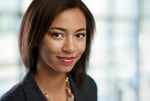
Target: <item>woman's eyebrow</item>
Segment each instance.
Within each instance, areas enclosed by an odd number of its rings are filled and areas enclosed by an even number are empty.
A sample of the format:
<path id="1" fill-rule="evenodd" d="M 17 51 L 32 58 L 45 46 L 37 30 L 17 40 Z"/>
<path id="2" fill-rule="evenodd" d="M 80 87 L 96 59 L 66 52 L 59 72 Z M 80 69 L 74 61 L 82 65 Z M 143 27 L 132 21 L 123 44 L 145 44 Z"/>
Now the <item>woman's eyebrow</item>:
<path id="1" fill-rule="evenodd" d="M 61 27 L 51 27 L 50 30 L 57 29 L 55 30 L 67 31 L 67 30 Z"/>
<path id="2" fill-rule="evenodd" d="M 86 28 L 81 28 L 76 31 L 77 32 L 82 31 L 86 31 Z"/>
<path id="3" fill-rule="evenodd" d="M 57 30 L 61 30 L 62 31 L 67 32 L 67 29 L 60 27 L 52 27 L 48 30 L 53 30 L 53 29 Z M 75 31 L 77 32 L 82 31 L 86 31 L 86 28 L 80 28 Z"/>

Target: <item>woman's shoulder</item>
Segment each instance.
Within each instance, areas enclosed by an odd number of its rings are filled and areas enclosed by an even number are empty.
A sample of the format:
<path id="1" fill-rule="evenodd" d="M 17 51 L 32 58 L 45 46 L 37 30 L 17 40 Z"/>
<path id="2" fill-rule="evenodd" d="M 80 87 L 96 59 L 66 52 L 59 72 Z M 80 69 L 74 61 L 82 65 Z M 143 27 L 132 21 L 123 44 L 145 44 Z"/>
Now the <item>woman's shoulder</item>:
<path id="1" fill-rule="evenodd" d="M 0 98 L 0 101 L 27 101 L 25 100 L 32 101 L 45 101 L 45 97 L 44 96 L 41 92 L 39 88 L 34 79 L 33 73 L 31 72 L 27 72 L 27 73 L 22 80 L 8 91 Z"/>
<path id="2" fill-rule="evenodd" d="M 97 86 L 95 81 L 90 75 L 86 75 L 86 78 L 84 82 L 82 87 L 79 87 L 76 83 L 74 79 L 70 74 L 69 77 L 71 82 L 71 86 L 72 84 L 73 88 L 77 88 L 78 90 L 83 91 L 92 90 L 93 92 L 97 92 Z"/>
<path id="3" fill-rule="evenodd" d="M 22 91 L 21 83 L 19 83 L 14 86 L 3 95 L 1 96 L 0 101 L 20 101 L 20 97 L 22 99 L 24 96 L 23 89 Z M 22 100 L 21 99 L 21 101 L 22 101 Z"/>
<path id="4" fill-rule="evenodd" d="M 77 85 L 74 81 L 72 77 L 71 80 L 71 84 L 74 94 L 75 97 L 77 101 L 97 101 L 97 87 L 96 83 L 92 77 L 88 75 L 87 76 L 87 77 L 82 87 L 81 88 L 77 86 Z"/>
<path id="5" fill-rule="evenodd" d="M 83 93 L 84 100 L 89 101 L 97 101 L 97 86 L 95 81 L 91 76 L 87 75 L 87 78 L 84 85 L 82 89 Z"/>
<path id="6" fill-rule="evenodd" d="M 26 86 L 27 83 L 30 83 L 28 82 L 31 77 L 30 74 L 32 73 L 28 73 L 21 79 L 23 80 L 21 80 L 15 85 L 11 88 L 5 93 L 1 96 L 3 97 L 0 97 L 0 101 L 24 101 L 25 97 L 25 93 L 24 86 Z"/>
<path id="7" fill-rule="evenodd" d="M 87 75 L 87 78 L 83 87 L 84 90 L 87 91 L 86 89 L 89 89 L 87 90 L 91 92 L 90 93 L 96 94 L 97 92 L 97 86 L 95 81 L 91 76 Z"/>
<path id="8" fill-rule="evenodd" d="M 96 90 L 97 88 L 96 82 L 95 81 L 91 76 L 87 75 L 87 80 L 85 82 L 88 87 Z"/>

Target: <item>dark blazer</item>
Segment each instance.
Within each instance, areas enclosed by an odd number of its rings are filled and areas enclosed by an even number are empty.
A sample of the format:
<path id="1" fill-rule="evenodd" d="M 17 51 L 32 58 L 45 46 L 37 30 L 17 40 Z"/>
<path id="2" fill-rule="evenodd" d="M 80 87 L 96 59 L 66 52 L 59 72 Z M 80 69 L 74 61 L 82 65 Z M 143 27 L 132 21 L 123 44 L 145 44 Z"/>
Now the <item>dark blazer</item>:
<path id="1" fill-rule="evenodd" d="M 6 93 L 0 98 L 0 101 L 46 101 L 46 99 L 44 95 L 43 95 L 34 79 L 33 74 L 32 72 L 29 72 L 21 82 L 16 85 Z M 69 74 L 69 77 L 71 85 L 75 98 L 75 100 L 73 101 L 97 101 L 97 88 L 95 83 L 88 75 L 88 78 L 85 83 L 84 87 L 81 89 L 79 89 L 71 76 Z"/>

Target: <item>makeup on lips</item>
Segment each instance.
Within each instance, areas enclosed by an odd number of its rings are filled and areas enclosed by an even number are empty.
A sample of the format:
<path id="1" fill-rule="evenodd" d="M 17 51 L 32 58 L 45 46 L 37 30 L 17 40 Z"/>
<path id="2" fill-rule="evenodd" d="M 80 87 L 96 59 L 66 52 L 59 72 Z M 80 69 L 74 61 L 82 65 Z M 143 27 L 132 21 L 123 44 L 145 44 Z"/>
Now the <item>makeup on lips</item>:
<path id="1" fill-rule="evenodd" d="M 66 65 L 70 65 L 74 62 L 75 58 L 76 57 L 58 57 L 58 58 L 62 63 Z"/>

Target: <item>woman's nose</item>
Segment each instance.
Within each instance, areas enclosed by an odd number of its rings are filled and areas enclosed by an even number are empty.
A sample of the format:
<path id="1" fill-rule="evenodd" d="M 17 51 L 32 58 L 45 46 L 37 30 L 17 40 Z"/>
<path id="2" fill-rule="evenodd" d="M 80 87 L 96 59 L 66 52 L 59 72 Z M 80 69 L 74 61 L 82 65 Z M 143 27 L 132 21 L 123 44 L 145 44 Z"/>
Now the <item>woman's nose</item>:
<path id="1" fill-rule="evenodd" d="M 66 39 L 64 42 L 63 49 L 64 52 L 69 53 L 73 53 L 74 52 L 76 47 L 75 46 L 75 40 L 72 39 L 74 38 L 68 38 L 70 39 Z"/>

